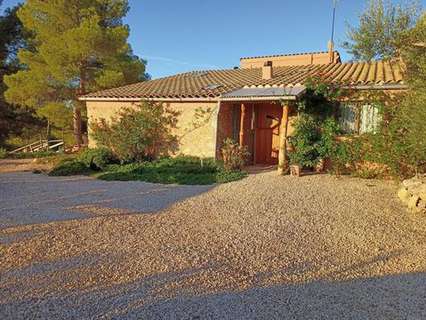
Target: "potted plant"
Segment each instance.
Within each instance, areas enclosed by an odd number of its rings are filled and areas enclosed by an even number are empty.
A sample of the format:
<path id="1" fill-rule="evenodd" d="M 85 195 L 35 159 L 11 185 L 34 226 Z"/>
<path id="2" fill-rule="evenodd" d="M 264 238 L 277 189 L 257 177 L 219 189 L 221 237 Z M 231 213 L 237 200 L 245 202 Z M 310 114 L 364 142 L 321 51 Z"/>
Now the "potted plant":
<path id="1" fill-rule="evenodd" d="M 300 160 L 298 158 L 299 156 L 300 155 L 295 152 L 294 152 L 289 155 L 290 159 L 290 175 L 292 176 L 301 177 L 302 167 L 300 164 Z"/>
<path id="2" fill-rule="evenodd" d="M 302 171 L 302 168 L 299 162 L 300 162 L 300 154 L 295 153 L 295 148 L 293 144 L 292 143 L 293 137 L 289 137 L 288 140 L 288 147 L 287 149 L 289 153 L 288 152 L 289 164 L 289 171 L 291 176 L 300 176 Z"/>
<path id="3" fill-rule="evenodd" d="M 326 159 L 322 158 L 319 158 L 319 159 L 314 169 L 315 169 L 315 172 L 319 173 L 324 172 L 325 168 Z"/>

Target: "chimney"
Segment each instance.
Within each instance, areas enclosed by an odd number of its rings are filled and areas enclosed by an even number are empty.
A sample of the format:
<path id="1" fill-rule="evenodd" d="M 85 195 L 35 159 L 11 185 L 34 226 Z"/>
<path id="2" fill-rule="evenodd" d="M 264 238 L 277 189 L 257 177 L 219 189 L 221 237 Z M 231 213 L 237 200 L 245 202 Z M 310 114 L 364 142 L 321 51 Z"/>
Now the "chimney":
<path id="1" fill-rule="evenodd" d="M 328 44 L 329 63 L 333 63 L 335 62 L 334 49 L 334 43 L 331 41 L 329 41 Z"/>
<path id="2" fill-rule="evenodd" d="M 262 78 L 263 80 L 267 80 L 272 79 L 273 75 L 272 61 L 267 61 L 264 64 L 263 68 L 262 66 Z"/>

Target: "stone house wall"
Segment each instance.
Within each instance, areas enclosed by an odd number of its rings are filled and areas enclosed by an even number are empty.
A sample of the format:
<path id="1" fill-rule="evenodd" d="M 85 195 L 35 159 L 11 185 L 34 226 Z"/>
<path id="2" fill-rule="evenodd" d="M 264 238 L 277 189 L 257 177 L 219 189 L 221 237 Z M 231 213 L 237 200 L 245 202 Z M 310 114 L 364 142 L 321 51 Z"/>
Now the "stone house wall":
<path id="1" fill-rule="evenodd" d="M 217 102 L 165 102 L 168 107 L 179 112 L 177 128 L 174 131 L 179 140 L 179 148 L 176 154 L 204 157 L 215 157 L 216 153 L 216 138 L 218 114 L 218 106 Z M 105 118 L 107 121 L 117 114 L 122 108 L 136 106 L 139 102 L 117 101 L 87 101 L 87 114 L 89 121 L 89 148 L 96 147 L 96 141 L 91 137 L 90 130 L 90 125 L 97 119 Z M 205 111 L 200 119 L 196 119 L 196 114 L 201 110 Z"/>

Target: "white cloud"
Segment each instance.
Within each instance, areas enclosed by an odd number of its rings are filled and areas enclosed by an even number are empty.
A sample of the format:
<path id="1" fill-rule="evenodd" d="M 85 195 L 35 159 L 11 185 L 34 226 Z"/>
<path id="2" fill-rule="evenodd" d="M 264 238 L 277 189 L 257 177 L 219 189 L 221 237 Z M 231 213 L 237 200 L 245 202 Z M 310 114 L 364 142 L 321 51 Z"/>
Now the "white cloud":
<path id="1" fill-rule="evenodd" d="M 215 65 L 203 64 L 196 64 L 171 58 L 159 56 L 149 56 L 146 55 L 142 57 L 150 62 L 148 60 L 152 60 L 164 62 L 176 65 L 182 65 L 189 66 L 193 68 L 197 68 L 214 69 L 220 69 L 220 67 Z"/>

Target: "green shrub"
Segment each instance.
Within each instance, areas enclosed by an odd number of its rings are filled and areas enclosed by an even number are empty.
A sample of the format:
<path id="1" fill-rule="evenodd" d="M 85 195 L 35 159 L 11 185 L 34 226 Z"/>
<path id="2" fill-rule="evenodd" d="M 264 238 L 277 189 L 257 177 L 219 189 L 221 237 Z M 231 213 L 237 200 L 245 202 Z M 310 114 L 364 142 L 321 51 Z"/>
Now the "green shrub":
<path id="1" fill-rule="evenodd" d="M 217 172 L 216 177 L 216 183 L 226 183 L 239 180 L 247 176 L 247 173 L 243 171 L 233 171 L 225 170 L 221 170 Z"/>
<path id="2" fill-rule="evenodd" d="M 206 174 L 210 175 L 215 174 L 218 170 L 218 168 L 214 161 L 192 157 L 178 157 L 176 158 L 164 158 L 156 161 L 148 162 L 144 162 L 143 165 L 134 167 L 132 171 L 136 174 L 149 174 L 153 173 L 158 174 L 164 177 L 169 177 L 187 175 L 201 175 Z M 167 178 L 172 180 L 175 178 Z"/>
<path id="3" fill-rule="evenodd" d="M 318 155 L 320 159 L 324 159 L 329 158 L 334 151 L 335 146 L 337 142 L 336 143 L 336 138 L 340 131 L 340 127 L 336 120 L 332 118 L 327 118 L 321 125 L 320 139 L 316 147 L 317 147 Z"/>
<path id="4" fill-rule="evenodd" d="M 315 77 L 308 78 L 305 84 L 306 88 L 305 92 L 299 100 L 297 104 L 298 112 L 315 116 L 317 118 L 322 119 L 330 117 L 335 113 L 338 108 L 339 103 L 338 99 L 342 94 L 341 88 L 335 84 L 329 82 L 325 82 L 321 76 L 313 76 Z"/>
<path id="5" fill-rule="evenodd" d="M 216 183 L 223 183 L 237 180 L 246 176 L 246 173 L 241 171 L 232 171 L 226 170 L 212 159 L 203 159 L 195 157 L 186 157 L 183 156 L 174 158 L 164 158 L 150 162 L 135 163 L 123 165 L 111 165 L 107 167 L 106 171 L 98 176 L 99 179 L 106 180 L 120 180 L 124 181 L 133 180 L 137 180 L 155 183 L 194 185 L 204 185 Z"/>
<path id="6" fill-rule="evenodd" d="M 426 49 L 424 45 L 426 34 L 426 15 L 422 14 L 415 27 L 401 34 L 398 40 L 398 51 L 404 61 L 404 81 L 409 87 L 405 94 L 391 95 L 381 95 L 373 96 L 372 102 L 382 106 L 382 121 L 377 134 L 370 134 L 371 151 L 369 155 L 369 160 L 386 166 L 388 173 L 400 179 L 408 178 L 418 174 L 426 173 L 426 65 Z"/>
<path id="7" fill-rule="evenodd" d="M 1 148 L 0 149 L 0 159 L 4 159 L 6 158 L 8 154 L 6 150 L 7 149 Z"/>
<path id="8" fill-rule="evenodd" d="M 359 161 L 363 160 L 368 144 L 364 138 L 357 138 L 353 137 L 338 140 L 338 136 L 341 131 L 339 125 L 335 119 L 331 117 L 323 120 L 311 115 L 304 114 L 296 121 L 295 130 L 293 136 L 289 139 L 294 148 L 293 152 L 289 154 L 291 164 L 297 164 L 303 167 L 313 167 L 317 165 L 320 160 L 331 160 L 331 170 L 334 174 L 339 175 L 346 173 L 355 172 L 356 165 Z"/>
<path id="9" fill-rule="evenodd" d="M 214 159 L 210 158 L 203 158 L 184 156 L 180 156 L 172 158 L 164 158 L 151 162 L 145 162 L 145 168 L 150 167 L 160 172 L 168 172 L 172 171 L 190 173 L 209 173 L 216 172 L 217 168 L 217 165 Z"/>
<path id="10" fill-rule="evenodd" d="M 93 170 L 102 170 L 106 168 L 110 164 L 117 162 L 117 160 L 113 153 L 109 149 L 105 148 L 97 148 L 93 149 L 88 149 L 84 151 L 79 155 L 78 160 L 86 164 L 86 166 Z"/>
<path id="11" fill-rule="evenodd" d="M 373 179 L 382 178 L 383 176 L 383 170 L 381 170 L 377 168 L 360 168 L 353 172 L 353 176 L 356 177 L 364 179 Z"/>
<path id="12" fill-rule="evenodd" d="M 318 121 L 313 116 L 303 114 L 296 122 L 293 136 L 288 139 L 295 150 L 289 154 L 290 163 L 299 165 L 303 167 L 314 167 L 318 163 L 320 155 L 318 149 L 318 145 L 320 144 L 321 136 Z"/>
<path id="13" fill-rule="evenodd" d="M 86 174 L 90 172 L 90 168 L 83 162 L 78 160 L 66 160 L 61 162 L 50 171 L 49 174 L 51 176 L 62 176 L 81 175 Z"/>
<path id="14" fill-rule="evenodd" d="M 349 146 L 350 145 L 346 142 L 343 142 L 336 144 L 330 156 L 332 167 L 333 172 L 338 176 L 345 172 L 347 168 L 348 163 L 352 161 L 352 158 Z"/>
<path id="15" fill-rule="evenodd" d="M 123 163 L 135 161 L 143 161 L 156 159 L 176 150 L 177 146 L 177 137 L 173 135 L 171 129 L 176 127 L 178 112 L 169 109 L 162 104 L 154 103 L 143 103 L 135 108 L 125 108 L 119 113 L 117 117 L 108 122 L 104 119 L 92 124 L 92 138 L 97 142 L 98 146 L 107 148 Z"/>
<path id="16" fill-rule="evenodd" d="M 418 105 L 410 95 L 398 105 L 389 106 L 386 110 L 384 116 L 387 120 L 382 123 L 378 133 L 369 135 L 369 141 L 371 145 L 371 153 L 368 160 L 384 164 L 390 169 L 390 173 L 395 177 L 402 179 L 408 178 L 418 174 L 426 173 L 426 103 Z M 424 100 L 426 102 L 426 93 Z"/>
<path id="17" fill-rule="evenodd" d="M 221 150 L 223 161 L 223 165 L 225 170 L 232 171 L 237 170 L 241 170 L 245 164 L 249 155 L 250 155 L 248 151 L 247 146 L 241 146 L 233 140 L 229 138 L 224 140 Z"/>
<path id="18" fill-rule="evenodd" d="M 356 165 L 363 157 L 363 141 L 358 138 L 348 138 L 342 141 L 337 141 L 332 150 L 330 154 L 330 158 L 332 166 L 332 170 L 336 175 L 340 175 L 344 173 L 349 173 L 355 171 Z"/>

